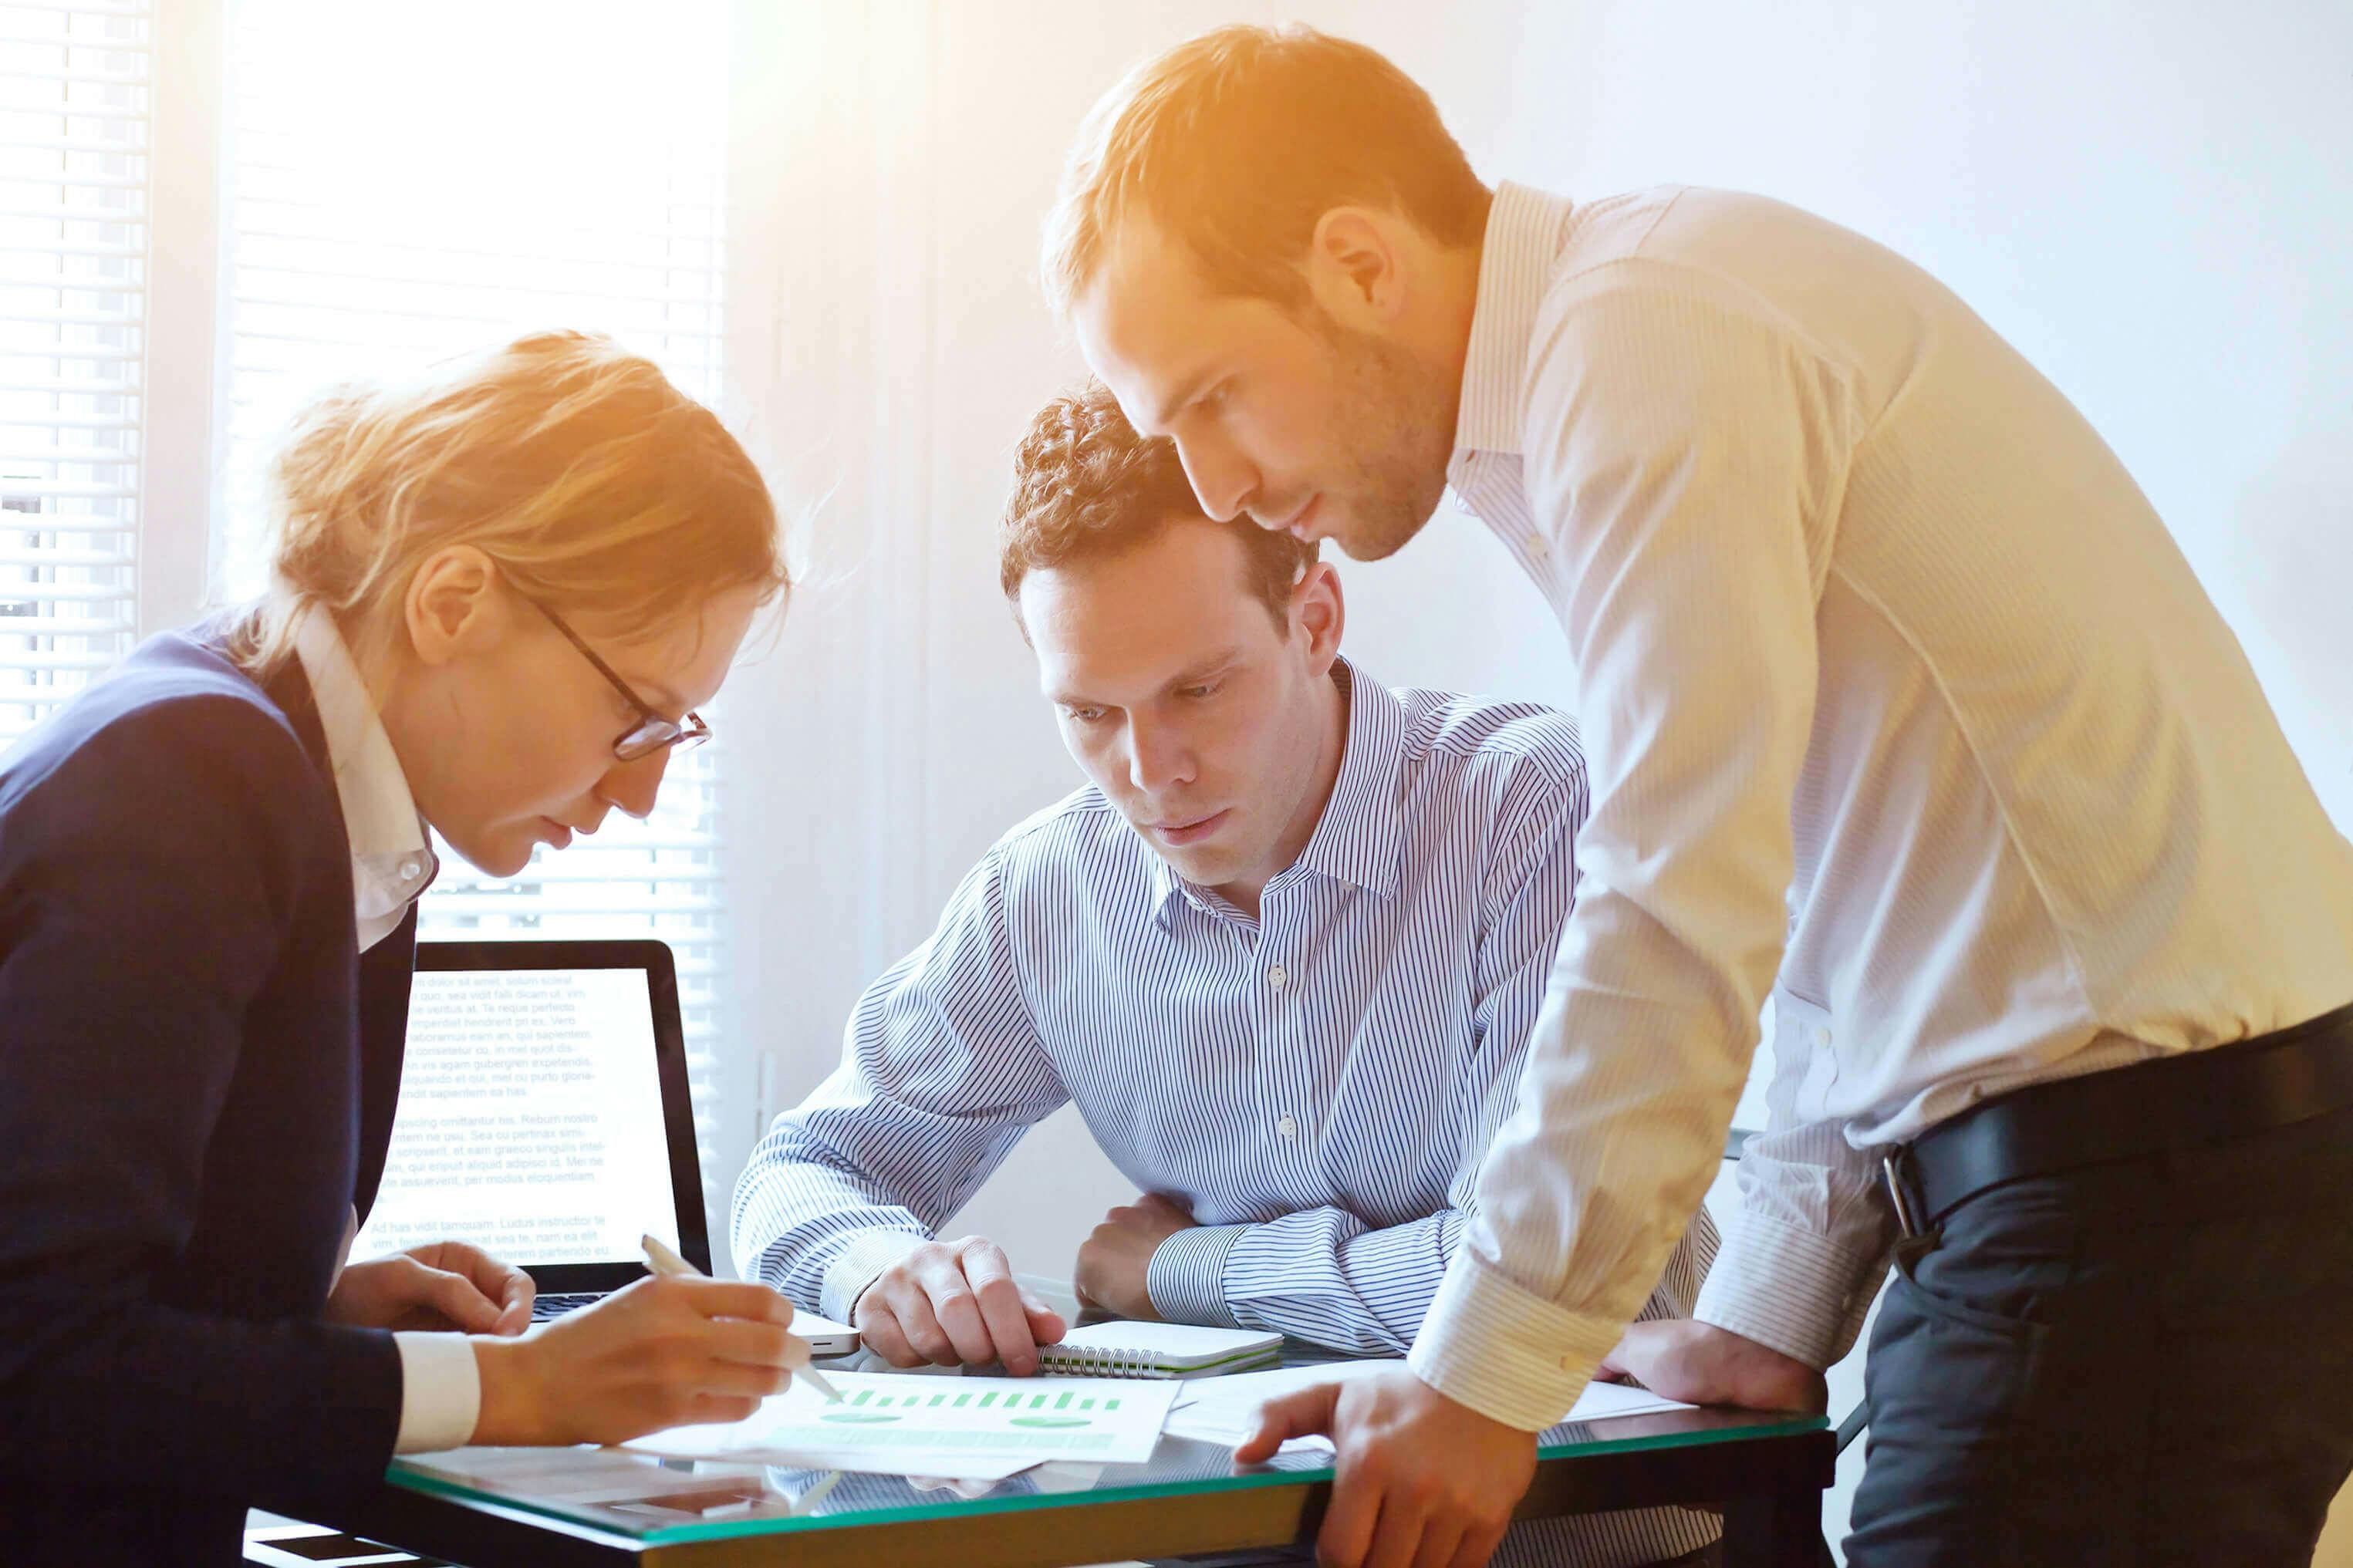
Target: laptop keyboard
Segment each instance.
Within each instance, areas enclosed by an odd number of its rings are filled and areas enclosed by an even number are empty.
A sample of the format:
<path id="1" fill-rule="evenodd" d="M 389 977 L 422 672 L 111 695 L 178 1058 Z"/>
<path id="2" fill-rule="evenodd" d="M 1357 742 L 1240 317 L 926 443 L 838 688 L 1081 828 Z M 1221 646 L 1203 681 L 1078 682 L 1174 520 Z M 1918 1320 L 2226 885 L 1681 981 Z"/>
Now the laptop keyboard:
<path id="1" fill-rule="evenodd" d="M 563 1292 L 540 1295 L 535 1298 L 532 1316 L 533 1321 L 549 1321 L 600 1300 L 607 1292 L 589 1291 L 586 1292 Z"/>

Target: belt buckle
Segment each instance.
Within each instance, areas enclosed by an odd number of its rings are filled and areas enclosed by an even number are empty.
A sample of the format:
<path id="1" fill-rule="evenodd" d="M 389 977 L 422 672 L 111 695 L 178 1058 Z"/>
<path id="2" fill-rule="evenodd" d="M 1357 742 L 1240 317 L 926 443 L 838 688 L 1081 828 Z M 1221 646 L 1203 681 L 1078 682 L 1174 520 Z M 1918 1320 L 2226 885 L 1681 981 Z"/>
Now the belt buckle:
<path id="1" fill-rule="evenodd" d="M 1882 1164 L 1883 1176 L 1902 1234 L 1906 1238 L 1915 1238 L 1922 1234 L 1900 1168 L 1900 1163 L 1908 1152 L 1908 1145 L 1899 1145 L 1883 1157 Z"/>

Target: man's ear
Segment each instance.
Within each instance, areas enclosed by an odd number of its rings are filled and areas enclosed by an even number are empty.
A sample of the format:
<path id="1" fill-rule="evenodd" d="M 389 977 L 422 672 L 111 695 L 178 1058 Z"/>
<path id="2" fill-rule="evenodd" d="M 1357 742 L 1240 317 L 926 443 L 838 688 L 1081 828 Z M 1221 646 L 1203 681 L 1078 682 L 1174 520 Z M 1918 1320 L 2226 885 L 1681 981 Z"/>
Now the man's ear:
<path id="1" fill-rule="evenodd" d="M 1345 605 L 1338 572 L 1329 562 L 1312 561 L 1291 592 L 1288 620 L 1295 635 L 1304 637 L 1312 676 L 1318 678 L 1327 674 L 1339 654 L 1345 621 Z"/>
<path id="2" fill-rule="evenodd" d="M 1310 243 L 1305 276 L 1315 302 L 1342 327 L 1357 331 L 1378 331 L 1389 327 L 1403 311 L 1407 282 L 1396 217 L 1362 207 L 1342 206 L 1327 210 L 1318 221 Z"/>
<path id="3" fill-rule="evenodd" d="M 494 563 L 478 547 L 452 544 L 428 555 L 411 578 L 404 598 L 404 624 L 413 652 L 423 664 L 435 667 L 482 647 L 506 631 L 509 619 L 505 598 L 497 592 L 501 579 Z"/>

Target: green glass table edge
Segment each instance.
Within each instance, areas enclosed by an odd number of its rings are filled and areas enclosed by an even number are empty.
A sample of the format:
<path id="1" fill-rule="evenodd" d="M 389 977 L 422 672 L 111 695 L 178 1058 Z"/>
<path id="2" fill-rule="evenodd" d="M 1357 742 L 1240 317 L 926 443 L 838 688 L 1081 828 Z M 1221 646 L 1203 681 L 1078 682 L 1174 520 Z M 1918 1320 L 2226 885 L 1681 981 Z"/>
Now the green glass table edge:
<path id="1" fill-rule="evenodd" d="M 1253 1468 L 1225 1476 L 1194 1477 L 1178 1480 L 997 1498 L 986 1497 L 831 1514 L 657 1526 L 638 1534 L 616 1525 L 590 1505 L 564 1505 L 451 1480 L 403 1468 L 409 1462 L 396 1458 L 387 1470 L 386 1483 L 414 1491 L 486 1502 L 605 1531 L 646 1547 L 721 1540 L 1070 1507 L 1095 1501 L 1128 1501 L 1180 1495 L 1198 1495 L 1331 1479 L 1330 1465 L 1294 1468 Z M 1826 1416 L 1791 1416 L 1745 1425 L 1614 1439 L 1539 1445 L 1539 1459 L 1677 1448 L 1760 1437 L 1793 1436 L 1828 1428 Z"/>

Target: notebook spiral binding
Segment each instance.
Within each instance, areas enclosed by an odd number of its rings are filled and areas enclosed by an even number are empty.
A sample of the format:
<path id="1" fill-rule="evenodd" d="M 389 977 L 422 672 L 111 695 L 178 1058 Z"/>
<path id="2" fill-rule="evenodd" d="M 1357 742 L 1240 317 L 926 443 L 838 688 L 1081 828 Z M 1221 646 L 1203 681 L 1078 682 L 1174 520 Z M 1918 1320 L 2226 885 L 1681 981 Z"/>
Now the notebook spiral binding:
<path id="1" fill-rule="evenodd" d="M 1039 1371 L 1043 1373 L 1131 1379 L 1156 1378 L 1169 1375 L 1153 1352 L 1134 1349 L 1070 1349 L 1050 1345 L 1039 1347 Z"/>

